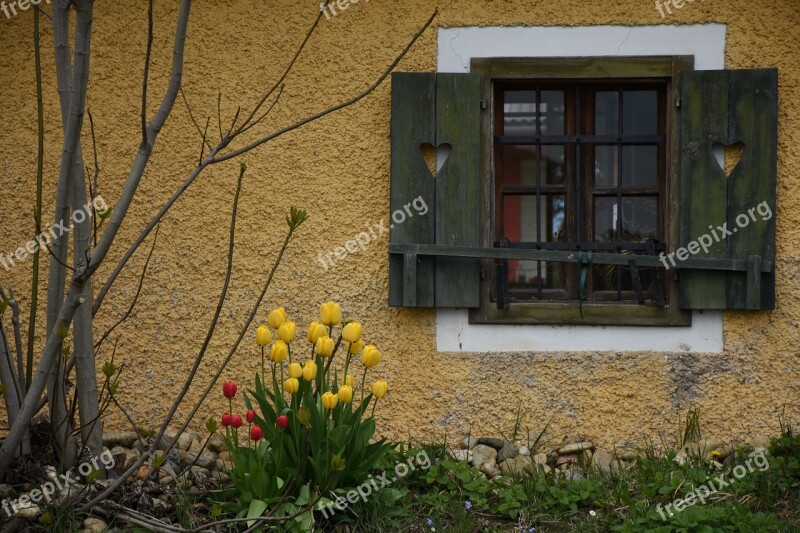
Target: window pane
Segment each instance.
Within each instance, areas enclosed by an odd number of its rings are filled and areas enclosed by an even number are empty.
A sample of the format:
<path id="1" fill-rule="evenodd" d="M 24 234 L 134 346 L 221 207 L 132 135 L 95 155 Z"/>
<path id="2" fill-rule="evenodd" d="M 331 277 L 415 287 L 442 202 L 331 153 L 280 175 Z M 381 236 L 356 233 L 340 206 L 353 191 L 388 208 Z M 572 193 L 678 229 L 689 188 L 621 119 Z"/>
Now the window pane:
<path id="1" fill-rule="evenodd" d="M 504 91 L 504 135 L 525 136 L 533 136 L 536 134 L 535 121 L 535 91 Z"/>
<path id="2" fill-rule="evenodd" d="M 506 195 L 504 199 L 504 229 L 503 236 L 513 242 L 539 242 L 537 235 L 537 218 L 542 242 L 563 242 L 567 239 L 564 234 L 565 212 L 565 195 L 541 195 L 538 203 L 536 196 Z M 521 261 L 509 260 L 509 285 L 513 288 L 536 289 L 540 273 L 536 261 Z M 564 288 L 565 283 L 563 263 L 541 261 L 542 289 Z"/>
<path id="3" fill-rule="evenodd" d="M 617 158 L 618 152 L 616 146 L 601 146 L 595 146 L 595 187 L 615 187 L 617 184 Z"/>
<path id="4" fill-rule="evenodd" d="M 565 149 L 563 145 L 544 145 L 540 146 L 524 145 L 505 145 L 502 149 L 503 156 L 502 185 L 512 185 L 536 187 L 536 172 L 537 148 L 541 148 L 541 158 L 539 168 L 541 179 L 540 185 L 565 185 Z"/>
<path id="5" fill-rule="evenodd" d="M 623 91 L 623 135 L 631 135 L 654 134 L 658 133 L 658 124 L 657 91 L 652 90 L 650 91 Z"/>
<path id="6" fill-rule="evenodd" d="M 616 227 L 618 214 L 617 201 L 617 197 L 595 197 L 595 211 L 594 238 L 595 242 L 614 242 L 616 237 Z"/>
<path id="7" fill-rule="evenodd" d="M 614 91 L 599 91 L 595 93 L 595 134 L 600 135 L 617 135 L 618 131 L 618 92 Z"/>
<path id="8" fill-rule="evenodd" d="M 655 239 L 657 234 L 657 197 L 653 196 L 647 197 L 623 197 L 622 201 L 623 211 L 622 227 L 623 233 L 622 240 L 634 242 L 642 242 L 650 238 Z"/>
<path id="9" fill-rule="evenodd" d="M 564 91 L 548 91 L 546 90 L 541 92 L 541 104 L 540 113 L 541 135 L 564 135 L 564 112 L 565 108 L 564 101 Z"/>
<path id="10" fill-rule="evenodd" d="M 657 176 L 658 154 L 657 146 L 623 146 L 622 153 L 623 164 L 622 171 L 622 178 L 623 186 L 650 187 L 656 187 L 658 182 Z"/>

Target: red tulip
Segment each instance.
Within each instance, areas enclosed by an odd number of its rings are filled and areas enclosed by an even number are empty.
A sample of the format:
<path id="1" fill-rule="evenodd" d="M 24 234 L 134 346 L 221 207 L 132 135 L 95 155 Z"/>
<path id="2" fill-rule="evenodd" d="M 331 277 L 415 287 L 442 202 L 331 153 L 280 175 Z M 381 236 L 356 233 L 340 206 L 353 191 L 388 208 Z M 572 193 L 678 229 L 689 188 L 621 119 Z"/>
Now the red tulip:
<path id="1" fill-rule="evenodd" d="M 237 385 L 233 382 L 228 381 L 223 384 L 223 395 L 227 398 L 231 399 L 235 397 L 237 390 Z"/>
<path id="2" fill-rule="evenodd" d="M 255 411 L 251 409 L 249 409 L 246 414 L 246 419 L 248 423 L 252 423 L 255 420 L 256 416 Z"/>
<path id="3" fill-rule="evenodd" d="M 237 429 L 242 426 L 243 422 L 241 416 L 237 415 L 233 415 L 231 422 L 232 427 Z"/>
<path id="4" fill-rule="evenodd" d="M 261 439 L 263 436 L 263 432 L 259 426 L 257 425 L 256 425 L 251 428 L 250 432 L 250 436 L 253 441 L 257 441 Z"/>
<path id="5" fill-rule="evenodd" d="M 280 415 L 277 419 L 276 423 L 277 427 L 283 429 L 287 427 L 288 425 L 288 417 L 285 415 Z"/>
<path id="6" fill-rule="evenodd" d="M 227 427 L 231 425 L 232 421 L 232 416 L 228 413 L 226 413 L 222 415 L 222 420 L 221 422 L 223 427 Z"/>

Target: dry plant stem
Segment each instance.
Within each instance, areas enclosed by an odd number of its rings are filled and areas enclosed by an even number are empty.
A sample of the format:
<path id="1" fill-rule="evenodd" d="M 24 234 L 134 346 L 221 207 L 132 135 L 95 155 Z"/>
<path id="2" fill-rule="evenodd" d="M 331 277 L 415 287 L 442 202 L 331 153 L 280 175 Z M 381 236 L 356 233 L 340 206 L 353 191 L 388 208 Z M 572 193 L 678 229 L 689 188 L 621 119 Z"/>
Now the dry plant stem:
<path id="1" fill-rule="evenodd" d="M 9 306 L 12 310 L 12 322 L 15 344 L 17 364 L 17 369 L 18 383 L 20 398 L 24 397 L 25 393 L 25 385 L 24 374 L 22 341 L 19 318 L 20 312 L 19 305 L 14 293 L 13 286 L 9 286 L 9 293 L 10 297 L 9 302 Z"/>
<path id="2" fill-rule="evenodd" d="M 183 54 L 191 0 L 182 0 L 175 35 L 172 70 L 169 85 L 159 110 L 148 125 L 148 141 L 140 146 L 136 158 L 110 220 L 90 258 L 90 264 L 84 272 L 73 277 L 67 296 L 58 313 L 57 326 L 68 327 L 72 322 L 77 306 L 82 303 L 80 295 L 84 283 L 97 269 L 106 256 L 117 234 L 135 193 L 152 151 L 153 145 L 175 101 L 183 70 Z M 27 425 L 35 412 L 39 398 L 45 386 L 49 372 L 58 354 L 60 343 L 56 329 L 48 330 L 48 338 L 37 368 L 36 374 L 24 402 L 18 419 L 12 426 L 0 450 L 0 478 L 4 474 L 13 457 L 13 451 L 19 445 Z M 75 33 L 76 37 L 76 59 L 81 57 L 83 61 L 76 61 L 73 77 L 76 81 L 83 79 L 85 83 L 72 85 L 78 97 L 70 99 L 70 108 L 76 107 L 82 113 L 75 115 L 71 111 L 67 130 L 80 129 L 86 86 L 82 70 L 84 61 L 88 61 L 89 54 L 87 33 L 90 33 L 91 11 L 86 9 L 92 5 L 88 0 L 77 0 L 78 15 Z M 65 158 L 74 161 L 77 136 L 65 136 Z M 61 174 L 69 168 L 62 162 Z M 88 305 L 92 304 L 88 301 L 84 301 Z"/>
<path id="3" fill-rule="evenodd" d="M 129 509 L 113 502 L 105 502 L 104 505 L 114 510 L 110 511 L 101 506 L 96 506 L 91 509 L 91 513 L 96 514 L 115 519 L 131 524 L 147 528 L 150 531 L 154 531 L 160 533 L 182 533 L 186 531 L 182 528 L 176 527 L 162 522 L 152 517 L 146 516 L 131 509 Z"/>
<path id="4" fill-rule="evenodd" d="M 4 326 L 0 322 L 0 382 L 6 385 L 6 390 L 4 396 L 9 424 L 12 425 L 18 417 L 23 397 L 20 392 L 20 387 L 17 375 L 15 374 L 9 349 L 8 340 Z M 20 450 L 21 454 L 30 453 L 30 446 L 29 435 L 27 431 Z"/>
<path id="5" fill-rule="evenodd" d="M 35 227 L 36 234 L 40 232 L 42 217 L 42 204 L 44 153 L 44 126 L 42 76 L 39 19 L 39 9 L 34 11 L 34 50 L 36 81 L 37 109 L 37 131 L 38 135 L 37 154 L 37 176 L 36 203 L 34 211 Z M 33 254 L 31 296 L 28 326 L 27 349 L 24 385 L 26 391 L 30 384 L 33 366 L 33 357 L 38 305 L 39 279 L 39 267 L 40 249 L 38 246 Z"/>
<path id="6" fill-rule="evenodd" d="M 236 137 L 237 133 L 216 147 L 203 162 L 196 167 L 192 173 L 153 218 L 132 244 L 120 260 L 95 299 L 93 306 L 93 313 L 96 314 L 110 288 L 134 253 L 170 208 L 207 166 L 236 157 L 258 146 L 326 115 L 354 104 L 364 98 L 378 87 L 394 69 L 425 30 L 430 26 L 438 11 L 434 11 L 433 15 L 415 35 L 406 47 L 396 58 L 391 65 L 372 86 L 352 99 L 284 128 L 243 148 L 219 157 L 217 153 L 224 148 Z M 243 123 L 247 124 L 250 118 Z"/>

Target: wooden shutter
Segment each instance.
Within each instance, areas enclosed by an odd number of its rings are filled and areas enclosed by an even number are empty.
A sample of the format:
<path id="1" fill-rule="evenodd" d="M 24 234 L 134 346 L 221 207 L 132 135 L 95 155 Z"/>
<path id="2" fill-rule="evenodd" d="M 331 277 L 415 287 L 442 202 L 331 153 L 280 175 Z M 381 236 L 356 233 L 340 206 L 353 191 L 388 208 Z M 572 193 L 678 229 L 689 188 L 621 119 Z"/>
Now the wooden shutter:
<path id="1" fill-rule="evenodd" d="M 480 180 L 480 76 L 467 74 L 396 73 L 392 75 L 391 168 L 390 216 L 403 211 L 407 215 L 391 221 L 391 244 L 411 244 L 465 246 L 479 246 Z M 420 256 L 413 254 L 390 254 L 389 306 L 418 307 L 479 307 L 479 260 L 472 258 Z M 444 164 L 434 178 L 423 159 L 421 147 L 426 144 L 438 147 L 449 144 L 450 152 Z M 428 207 L 427 214 L 408 216 L 408 205 L 420 197 Z"/>
<path id="2" fill-rule="evenodd" d="M 686 309 L 775 309 L 775 223 L 777 155 L 777 69 L 758 70 L 697 71 L 685 73 L 682 82 L 681 107 L 681 171 L 680 178 L 681 248 L 708 234 L 714 241 L 707 253 L 700 251 L 694 258 L 730 260 L 733 270 L 681 269 L 679 281 L 680 307 Z M 732 146 L 740 143 L 744 145 L 739 163 L 728 177 L 713 155 L 714 147 Z M 724 224 L 732 234 L 722 238 L 724 232 L 716 229 Z M 746 227 L 742 216 L 749 218 Z M 768 211 L 772 216 L 766 221 Z"/>

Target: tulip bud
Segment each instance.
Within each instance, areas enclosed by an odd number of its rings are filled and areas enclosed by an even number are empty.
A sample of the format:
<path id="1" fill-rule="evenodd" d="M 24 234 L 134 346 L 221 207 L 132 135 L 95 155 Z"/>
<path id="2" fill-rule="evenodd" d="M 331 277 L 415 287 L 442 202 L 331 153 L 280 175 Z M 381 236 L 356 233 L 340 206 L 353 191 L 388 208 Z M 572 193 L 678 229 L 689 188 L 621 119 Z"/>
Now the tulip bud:
<path id="1" fill-rule="evenodd" d="M 223 396 L 230 399 L 234 398 L 237 392 L 237 385 L 233 382 L 228 381 L 223 384 Z"/>
<path id="2" fill-rule="evenodd" d="M 361 356 L 361 361 L 363 365 L 367 368 L 373 367 L 381 362 L 381 354 L 374 345 L 369 345 L 365 347 Z"/>
<path id="3" fill-rule="evenodd" d="M 209 418 L 206 422 L 205 426 L 206 430 L 210 433 L 214 433 L 218 430 L 219 426 L 219 425 L 216 420 L 212 419 L 214 418 Z"/>
<path id="4" fill-rule="evenodd" d="M 299 388 L 299 383 L 298 379 L 294 378 L 289 378 L 284 381 L 284 391 L 288 393 L 293 394 L 297 392 Z"/>
<path id="5" fill-rule="evenodd" d="M 319 337 L 323 336 L 327 334 L 327 330 L 324 325 L 321 324 L 316 321 L 312 321 L 308 329 L 308 340 L 312 343 L 316 343 Z"/>
<path id="6" fill-rule="evenodd" d="M 250 409 L 246 412 L 246 419 L 248 423 L 252 423 L 255 419 L 256 418 L 256 414 L 254 410 Z"/>
<path id="7" fill-rule="evenodd" d="M 263 436 L 263 432 L 261 428 L 257 425 L 256 425 L 251 428 L 250 433 L 250 437 L 254 442 L 260 440 Z"/>
<path id="8" fill-rule="evenodd" d="M 268 323 L 272 328 L 277 330 L 283 322 L 287 320 L 286 313 L 284 308 L 277 308 L 270 313 L 268 317 Z"/>
<path id="9" fill-rule="evenodd" d="M 232 421 L 232 416 L 228 413 L 224 413 L 221 420 L 221 424 L 223 427 L 227 427 L 231 425 Z"/>
<path id="10" fill-rule="evenodd" d="M 282 340 L 286 343 L 290 343 L 294 340 L 296 332 L 296 327 L 295 323 L 290 321 L 286 321 L 278 327 L 277 334 L 278 338 Z"/>
<path id="11" fill-rule="evenodd" d="M 331 301 L 322 304 L 320 308 L 320 319 L 321 323 L 327 326 L 333 326 L 342 322 L 342 311 L 340 305 Z"/>
<path id="12" fill-rule="evenodd" d="M 326 335 L 319 338 L 316 343 L 316 350 L 317 354 L 321 357 L 327 357 L 331 356 L 334 350 L 335 346 L 335 341 Z"/>
<path id="13" fill-rule="evenodd" d="M 354 343 L 360 340 L 362 327 L 360 323 L 356 322 L 350 322 L 346 324 L 342 330 L 342 339 L 350 343 Z"/>
<path id="14" fill-rule="evenodd" d="M 300 407 L 297 414 L 297 418 L 299 422 L 305 426 L 309 424 L 311 419 L 310 411 L 305 407 Z"/>
<path id="15" fill-rule="evenodd" d="M 264 346 L 268 345 L 272 337 L 271 331 L 269 329 L 266 325 L 259 325 L 256 331 L 256 341 L 259 346 Z"/>
<path id="16" fill-rule="evenodd" d="M 348 374 L 344 379 L 344 385 L 347 385 L 352 387 L 354 379 L 353 376 Z"/>
<path id="17" fill-rule="evenodd" d="M 305 363 L 302 373 L 304 380 L 308 381 L 312 381 L 316 378 L 317 372 L 317 365 L 312 361 L 310 360 Z"/>
<path id="18" fill-rule="evenodd" d="M 288 367 L 288 374 L 290 378 L 298 378 L 302 377 L 303 373 L 302 367 L 297 363 L 291 363 Z"/>
<path id="19" fill-rule="evenodd" d="M 334 471 L 344 471 L 346 464 L 345 460 L 342 456 L 338 454 L 334 454 L 331 459 L 331 466 Z"/>
<path id="20" fill-rule="evenodd" d="M 350 354 L 354 355 L 358 355 L 362 351 L 364 347 L 364 343 L 363 340 L 359 339 L 359 340 L 351 344 L 350 344 L 348 349 Z"/>
<path id="21" fill-rule="evenodd" d="M 352 401 L 353 391 L 352 387 L 348 385 L 344 385 L 338 388 L 338 400 L 344 403 L 349 403 Z"/>
<path id="22" fill-rule="evenodd" d="M 280 363 L 287 357 L 288 353 L 288 347 L 286 343 L 282 340 L 277 340 L 273 345 L 270 352 L 270 359 L 276 363 Z"/>
<path id="23" fill-rule="evenodd" d="M 325 392 L 322 397 L 322 404 L 325 409 L 331 410 L 335 407 L 338 402 L 338 397 L 330 392 Z"/>
<path id="24" fill-rule="evenodd" d="M 231 425 L 232 427 L 237 429 L 242 426 L 243 422 L 242 417 L 238 415 L 234 415 L 232 416 Z"/>
<path id="25" fill-rule="evenodd" d="M 386 381 L 381 380 L 374 383 L 371 388 L 371 391 L 375 398 L 382 399 L 386 394 L 388 390 L 388 385 Z"/>
<path id="26" fill-rule="evenodd" d="M 288 417 L 285 415 L 280 415 L 279 417 L 278 415 L 276 422 L 276 426 L 281 429 L 285 429 L 288 425 Z"/>

